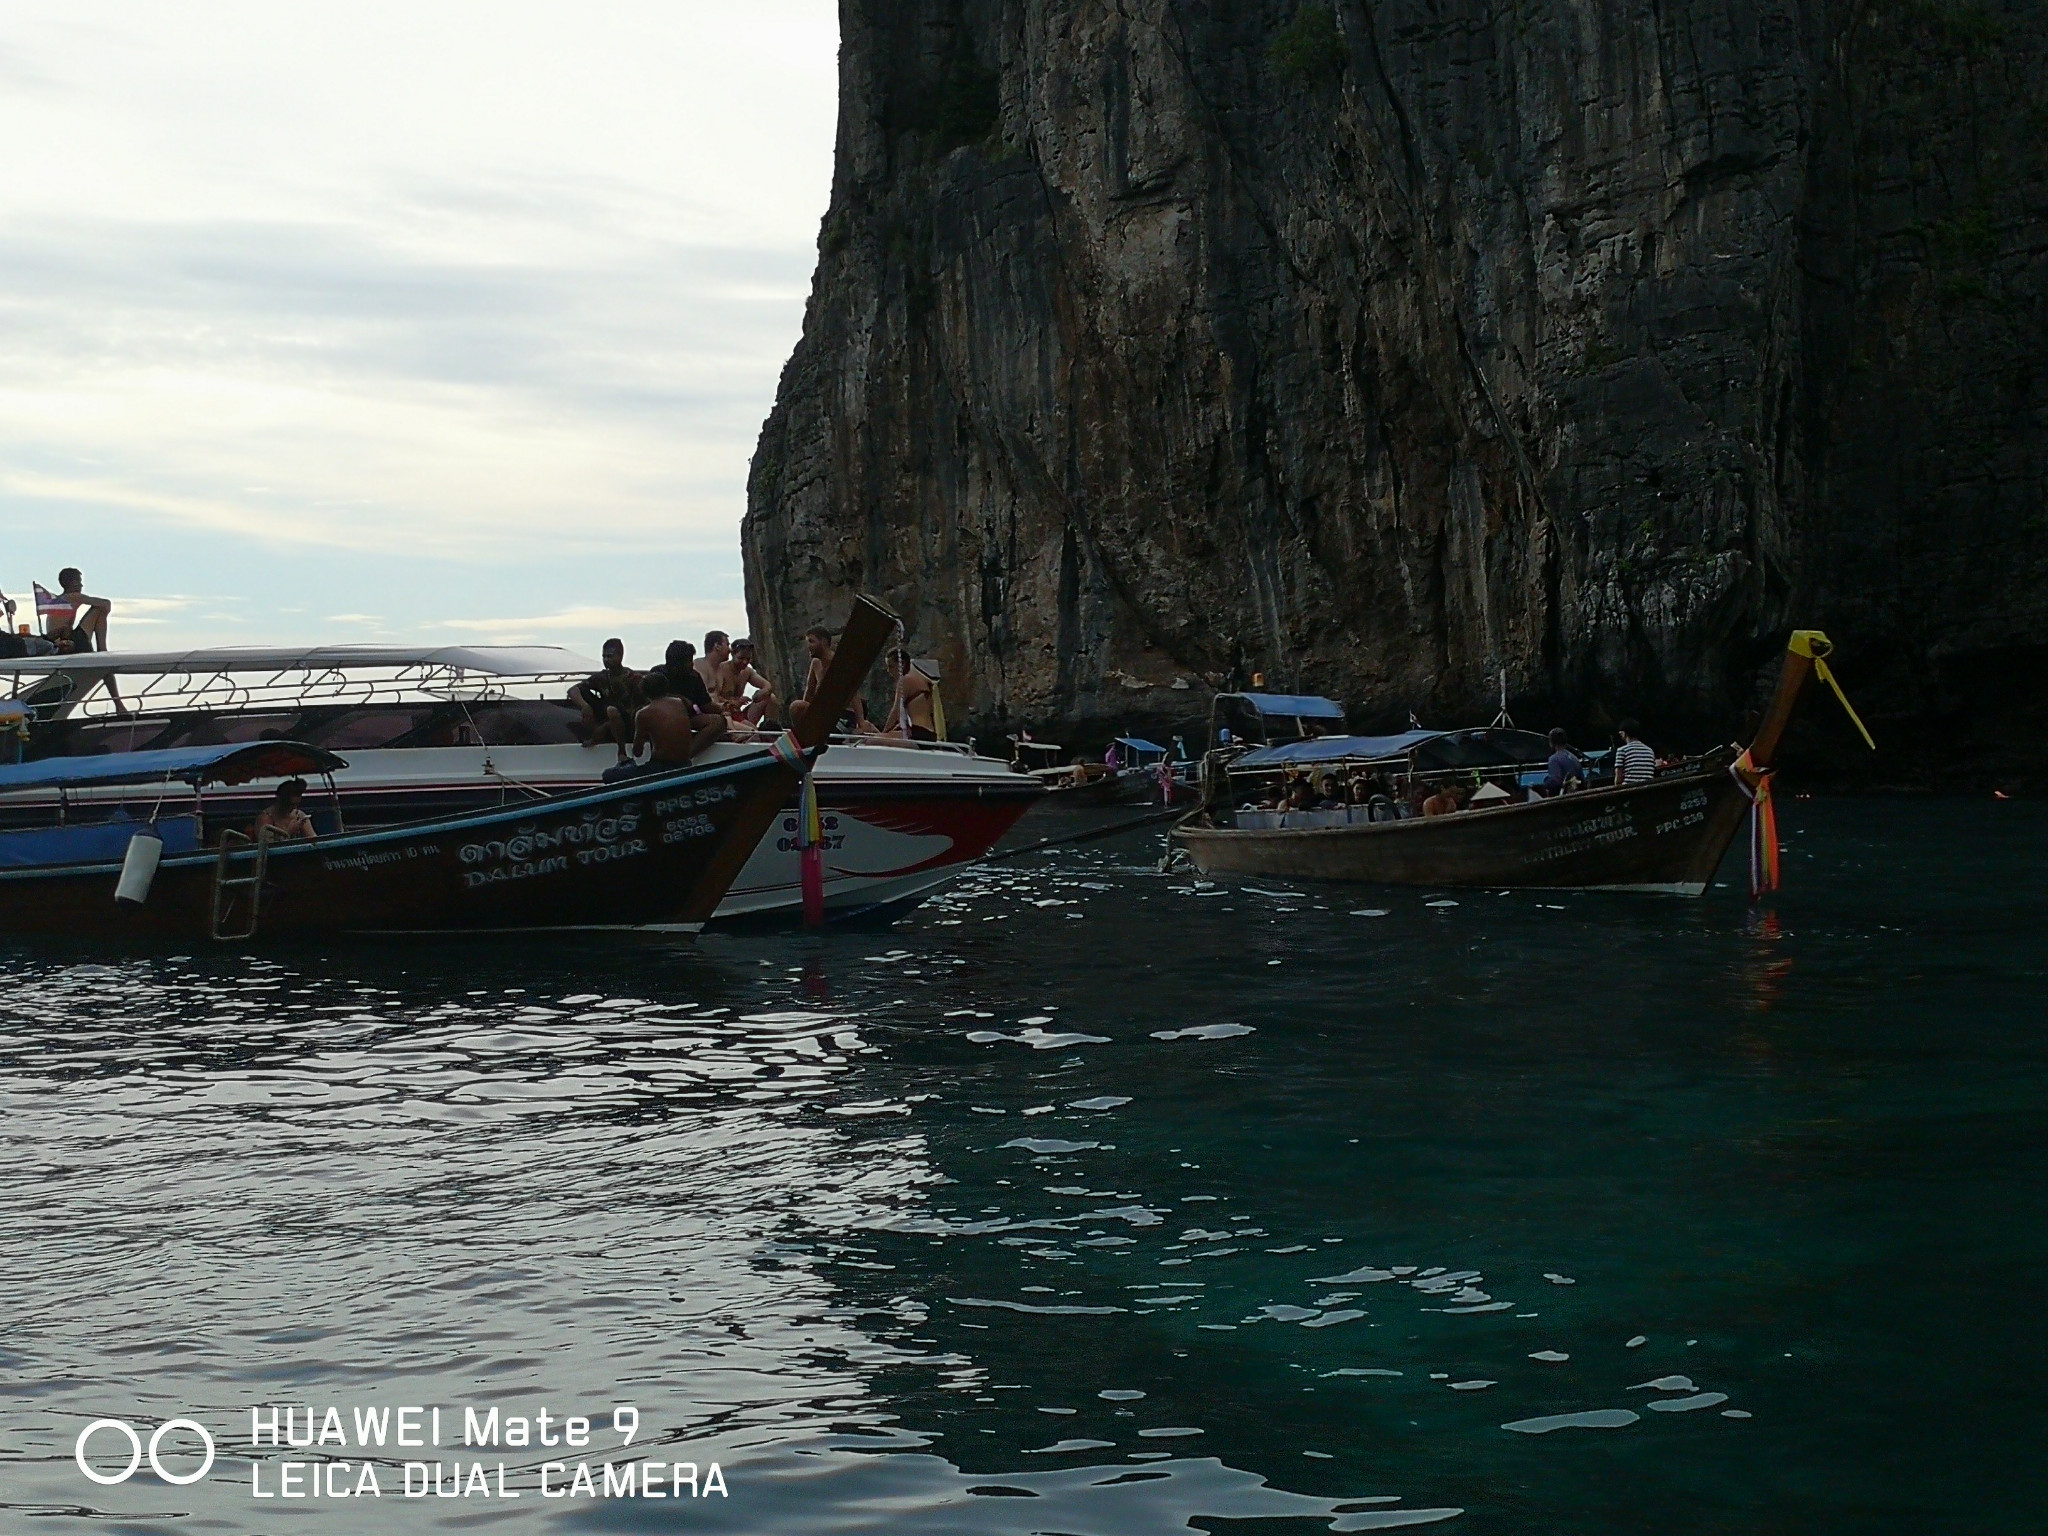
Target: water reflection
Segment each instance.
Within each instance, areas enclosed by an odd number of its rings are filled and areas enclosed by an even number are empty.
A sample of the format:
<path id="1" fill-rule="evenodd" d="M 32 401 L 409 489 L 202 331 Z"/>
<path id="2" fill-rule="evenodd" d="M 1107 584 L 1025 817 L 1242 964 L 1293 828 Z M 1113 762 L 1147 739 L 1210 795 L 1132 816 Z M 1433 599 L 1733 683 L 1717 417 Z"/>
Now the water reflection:
<path id="1" fill-rule="evenodd" d="M 410 947 L 81 961 L 16 950 L 0 998 L 0 1256 L 10 1277 L 0 1501 L 60 1528 L 98 1515 L 271 1529 L 249 1494 L 245 1420 L 251 1403 L 417 1403 L 600 1414 L 632 1402 L 648 1425 L 633 1456 L 722 1464 L 732 1497 L 694 1503 L 384 1500 L 373 1527 L 697 1524 L 711 1530 L 1186 1531 L 1202 1520 L 1292 1518 L 1337 1531 L 1452 1521 L 1457 1529 L 1628 1528 L 1632 1509 L 1754 1521 L 1827 1475 L 1878 1480 L 1898 1508 L 1934 1499 L 1972 1464 L 1985 1433 L 1901 1432 L 1908 1287 L 1858 1284 L 1948 1234 L 1951 1253 L 2021 1263 L 2046 1158 L 2016 1116 L 2041 1079 L 2038 966 L 1976 908 L 1934 918 L 1924 869 L 1885 885 L 1852 823 L 1799 849 L 1798 883 L 1775 908 L 1482 893 L 1344 895 L 1160 877 L 1145 842 L 1067 849 L 992 868 L 887 932 L 708 936 L 701 944 Z M 71 1439 L 95 1416 L 154 1423 L 183 1413 L 234 1436 L 222 1473 L 195 1487 L 86 1485 L 70 1462 Z M 1916 1184 L 1864 1184 L 1910 1164 L 1889 1126 L 1958 1113 L 2000 1135 L 1910 1141 Z M 1922 988 L 1931 973 L 1977 1032 L 1930 1065 Z M 1955 1188 L 2002 1191 L 1995 1240 L 1972 1226 Z M 337 1529 L 373 1528 L 338 1503 L 305 1508 Z M 1972 1380 L 1962 1352 L 1938 1349 L 1948 1386 Z"/>

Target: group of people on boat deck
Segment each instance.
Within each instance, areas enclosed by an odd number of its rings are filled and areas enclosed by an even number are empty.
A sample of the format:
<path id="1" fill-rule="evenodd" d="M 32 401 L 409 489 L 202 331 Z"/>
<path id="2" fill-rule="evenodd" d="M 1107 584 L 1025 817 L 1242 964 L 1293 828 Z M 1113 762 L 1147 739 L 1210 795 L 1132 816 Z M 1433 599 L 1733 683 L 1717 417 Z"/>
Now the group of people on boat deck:
<path id="1" fill-rule="evenodd" d="M 602 649 L 603 669 L 571 687 L 568 698 L 579 708 L 587 746 L 615 743 L 619 763 L 604 776 L 611 778 L 685 765 L 712 741 L 748 739 L 803 720 L 835 655 L 833 632 L 821 626 L 807 632 L 808 668 L 801 696 L 783 705 L 772 682 L 755 668 L 755 643 L 714 629 L 706 634 L 702 656 L 687 640 L 669 643 L 662 664 L 643 673 L 626 668 L 624 641 L 608 638 Z M 842 733 L 879 739 L 934 741 L 938 739 L 934 681 L 900 646 L 890 656 L 897 683 L 887 728 L 872 723 L 859 696 L 837 724 Z"/>
<path id="2" fill-rule="evenodd" d="M 38 583 L 33 584 L 36 609 L 43 626 L 40 635 L 27 622 L 17 626 L 17 602 L 0 592 L 0 610 L 5 616 L 4 634 L 0 634 L 0 657 L 30 657 L 74 654 L 108 650 L 108 621 L 113 604 L 107 599 L 84 594 L 82 572 L 69 566 L 58 573 L 58 591 L 53 594 Z"/>
<path id="3" fill-rule="evenodd" d="M 1285 811 L 1327 811 L 1362 805 L 1371 809 L 1373 821 L 1433 817 L 1513 803 L 1520 798 L 1509 785 L 1518 785 L 1519 772 L 1487 776 L 1485 770 L 1470 770 L 1477 782 L 1467 787 L 1447 778 L 1427 779 L 1380 773 L 1356 766 L 1342 779 L 1336 769 L 1325 770 L 1318 778 L 1305 771 L 1290 770 L 1286 779 L 1269 786 L 1262 808 Z M 1541 782 L 1528 787 L 1526 798 L 1532 800 L 1573 793 L 1584 787 L 1590 777 L 1588 762 L 1572 749 L 1568 733 L 1559 727 L 1548 734 L 1550 753 Z M 1619 744 L 1612 755 L 1613 785 L 1623 787 L 1650 782 L 1665 765 L 1642 738 L 1639 725 L 1631 718 L 1618 727 Z"/>

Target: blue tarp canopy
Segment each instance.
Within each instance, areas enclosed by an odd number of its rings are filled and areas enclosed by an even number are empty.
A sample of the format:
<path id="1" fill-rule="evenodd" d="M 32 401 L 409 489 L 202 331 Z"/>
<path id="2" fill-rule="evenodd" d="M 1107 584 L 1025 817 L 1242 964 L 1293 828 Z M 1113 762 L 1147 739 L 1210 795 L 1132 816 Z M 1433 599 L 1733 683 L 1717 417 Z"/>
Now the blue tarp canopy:
<path id="1" fill-rule="evenodd" d="M 123 859 L 129 842 L 143 822 L 123 817 L 104 822 L 0 832 L 0 868 L 38 868 L 76 864 L 118 864 Z M 158 819 L 155 824 L 166 857 L 192 853 L 199 848 L 197 817 L 188 815 Z"/>
<path id="2" fill-rule="evenodd" d="M 1419 730 L 1384 737 L 1336 736 L 1315 737 L 1257 749 L 1246 754 L 1231 765 L 1235 769 L 1251 769 L 1348 760 L 1379 760 L 1402 756 L 1415 747 L 1453 733 Z"/>
<path id="3" fill-rule="evenodd" d="M 210 783 L 237 784 L 256 779 L 329 772 L 345 766 L 345 760 L 322 749 L 284 740 L 73 757 L 56 757 L 0 767 L 0 792 L 41 788 L 80 788 L 178 780 L 197 786 Z"/>
<path id="4" fill-rule="evenodd" d="M 1116 744 L 1128 747 L 1138 752 L 1158 755 L 1162 756 L 1166 755 L 1167 749 L 1145 739 L 1124 736 L 1116 738 Z"/>
<path id="5" fill-rule="evenodd" d="M 1248 693 L 1231 696 L 1244 700 L 1262 715 L 1340 721 L 1344 719 L 1344 709 L 1336 701 L 1318 696 L 1288 696 L 1257 693 Z"/>

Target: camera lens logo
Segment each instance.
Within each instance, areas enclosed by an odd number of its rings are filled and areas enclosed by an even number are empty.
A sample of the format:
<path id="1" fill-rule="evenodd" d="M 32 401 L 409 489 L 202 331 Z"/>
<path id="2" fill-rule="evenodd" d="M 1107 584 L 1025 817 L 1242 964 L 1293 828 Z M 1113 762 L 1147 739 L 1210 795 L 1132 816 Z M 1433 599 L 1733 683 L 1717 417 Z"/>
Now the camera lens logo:
<path id="1" fill-rule="evenodd" d="M 144 1443 L 134 1427 L 122 1420 L 97 1419 L 86 1425 L 78 1435 L 74 1451 L 74 1460 L 82 1474 L 97 1485 L 112 1486 L 126 1482 L 139 1468 L 145 1456 Z M 177 1418 L 166 1421 L 154 1430 L 147 1441 L 146 1456 L 153 1471 L 165 1483 L 178 1486 L 190 1485 L 205 1477 L 215 1461 L 215 1445 L 207 1429 L 191 1419 Z M 159 1454 L 165 1437 L 180 1429 L 198 1437 L 204 1448 L 204 1458 L 196 1471 L 180 1474 L 166 1468 Z M 128 1460 L 118 1473 L 108 1474 L 97 1469 L 87 1460 L 87 1444 L 95 1434 L 102 1431 L 112 1432 L 128 1442 Z"/>

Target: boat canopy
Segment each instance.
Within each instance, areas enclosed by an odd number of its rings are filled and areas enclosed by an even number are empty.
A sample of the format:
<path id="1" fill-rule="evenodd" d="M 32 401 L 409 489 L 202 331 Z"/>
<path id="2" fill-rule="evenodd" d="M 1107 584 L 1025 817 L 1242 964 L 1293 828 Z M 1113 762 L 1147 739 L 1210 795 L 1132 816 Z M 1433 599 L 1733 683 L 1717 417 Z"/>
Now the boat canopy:
<path id="1" fill-rule="evenodd" d="M 33 708 L 38 721 L 204 712 L 244 713 L 257 708 L 289 709 L 327 705 L 361 706 L 421 702 L 486 702 L 519 698 L 561 698 L 569 685 L 595 672 L 597 664 L 575 652 L 552 646 L 448 646 L 346 645 L 318 647 L 228 647 L 162 652 L 100 652 L 0 661 L 0 689 Z"/>
<path id="2" fill-rule="evenodd" d="M 141 823 L 118 811 L 113 820 L 61 826 L 0 831 L 0 868 L 46 868 L 59 865 L 120 864 Z M 160 816 L 151 823 L 163 845 L 162 854 L 167 857 L 193 853 L 200 847 L 199 821 L 195 815 Z"/>
<path id="3" fill-rule="evenodd" d="M 460 672 L 499 677 L 588 675 L 598 670 L 598 662 L 565 648 L 552 646 L 418 646 L 365 644 L 312 647 L 223 647 L 157 652 L 111 651 L 16 659 L 0 662 L 0 676 L 39 677 L 66 675 L 84 677 L 308 671 L 345 671 L 361 669 L 394 669 Z"/>
<path id="4" fill-rule="evenodd" d="M 1250 751 L 1230 764 L 1232 771 L 1266 769 L 1344 761 L 1384 762 L 1416 755 L 1419 766 L 1431 770 L 1505 767 L 1544 762 L 1549 750 L 1546 737 L 1508 727 L 1446 731 L 1416 730 L 1388 736 L 1327 736 L 1294 741 Z"/>
<path id="5" fill-rule="evenodd" d="M 1302 719 L 1342 721 L 1345 716 L 1343 707 L 1335 701 L 1322 696 L 1288 696 L 1257 693 L 1220 696 L 1241 700 L 1262 716 L 1276 716 Z"/>
<path id="6" fill-rule="evenodd" d="M 0 767 L 0 792 L 49 788 L 70 789 L 178 780 L 196 787 L 213 783 L 233 785 L 256 779 L 331 772 L 347 765 L 344 759 L 322 749 L 287 741 L 260 741 L 255 743 L 43 759 Z"/>
<path id="7" fill-rule="evenodd" d="M 1411 731 L 1384 737 L 1348 736 L 1327 736 L 1294 741 L 1255 750 L 1237 759 L 1232 767 L 1248 769 L 1350 760 L 1380 760 L 1402 756 L 1422 743 L 1434 741 L 1446 733 L 1435 731 Z"/>
<path id="8" fill-rule="evenodd" d="M 1167 749 L 1148 740 L 1129 736 L 1122 736 L 1115 739 L 1117 745 L 1128 747 L 1137 753 L 1161 756 L 1167 755 Z"/>
<path id="9" fill-rule="evenodd" d="M 1343 729 L 1344 709 L 1338 702 L 1321 696 L 1256 693 L 1215 694 L 1210 708 L 1211 745 L 1221 744 L 1228 737 L 1259 747 L 1281 741 L 1323 736 Z"/>

